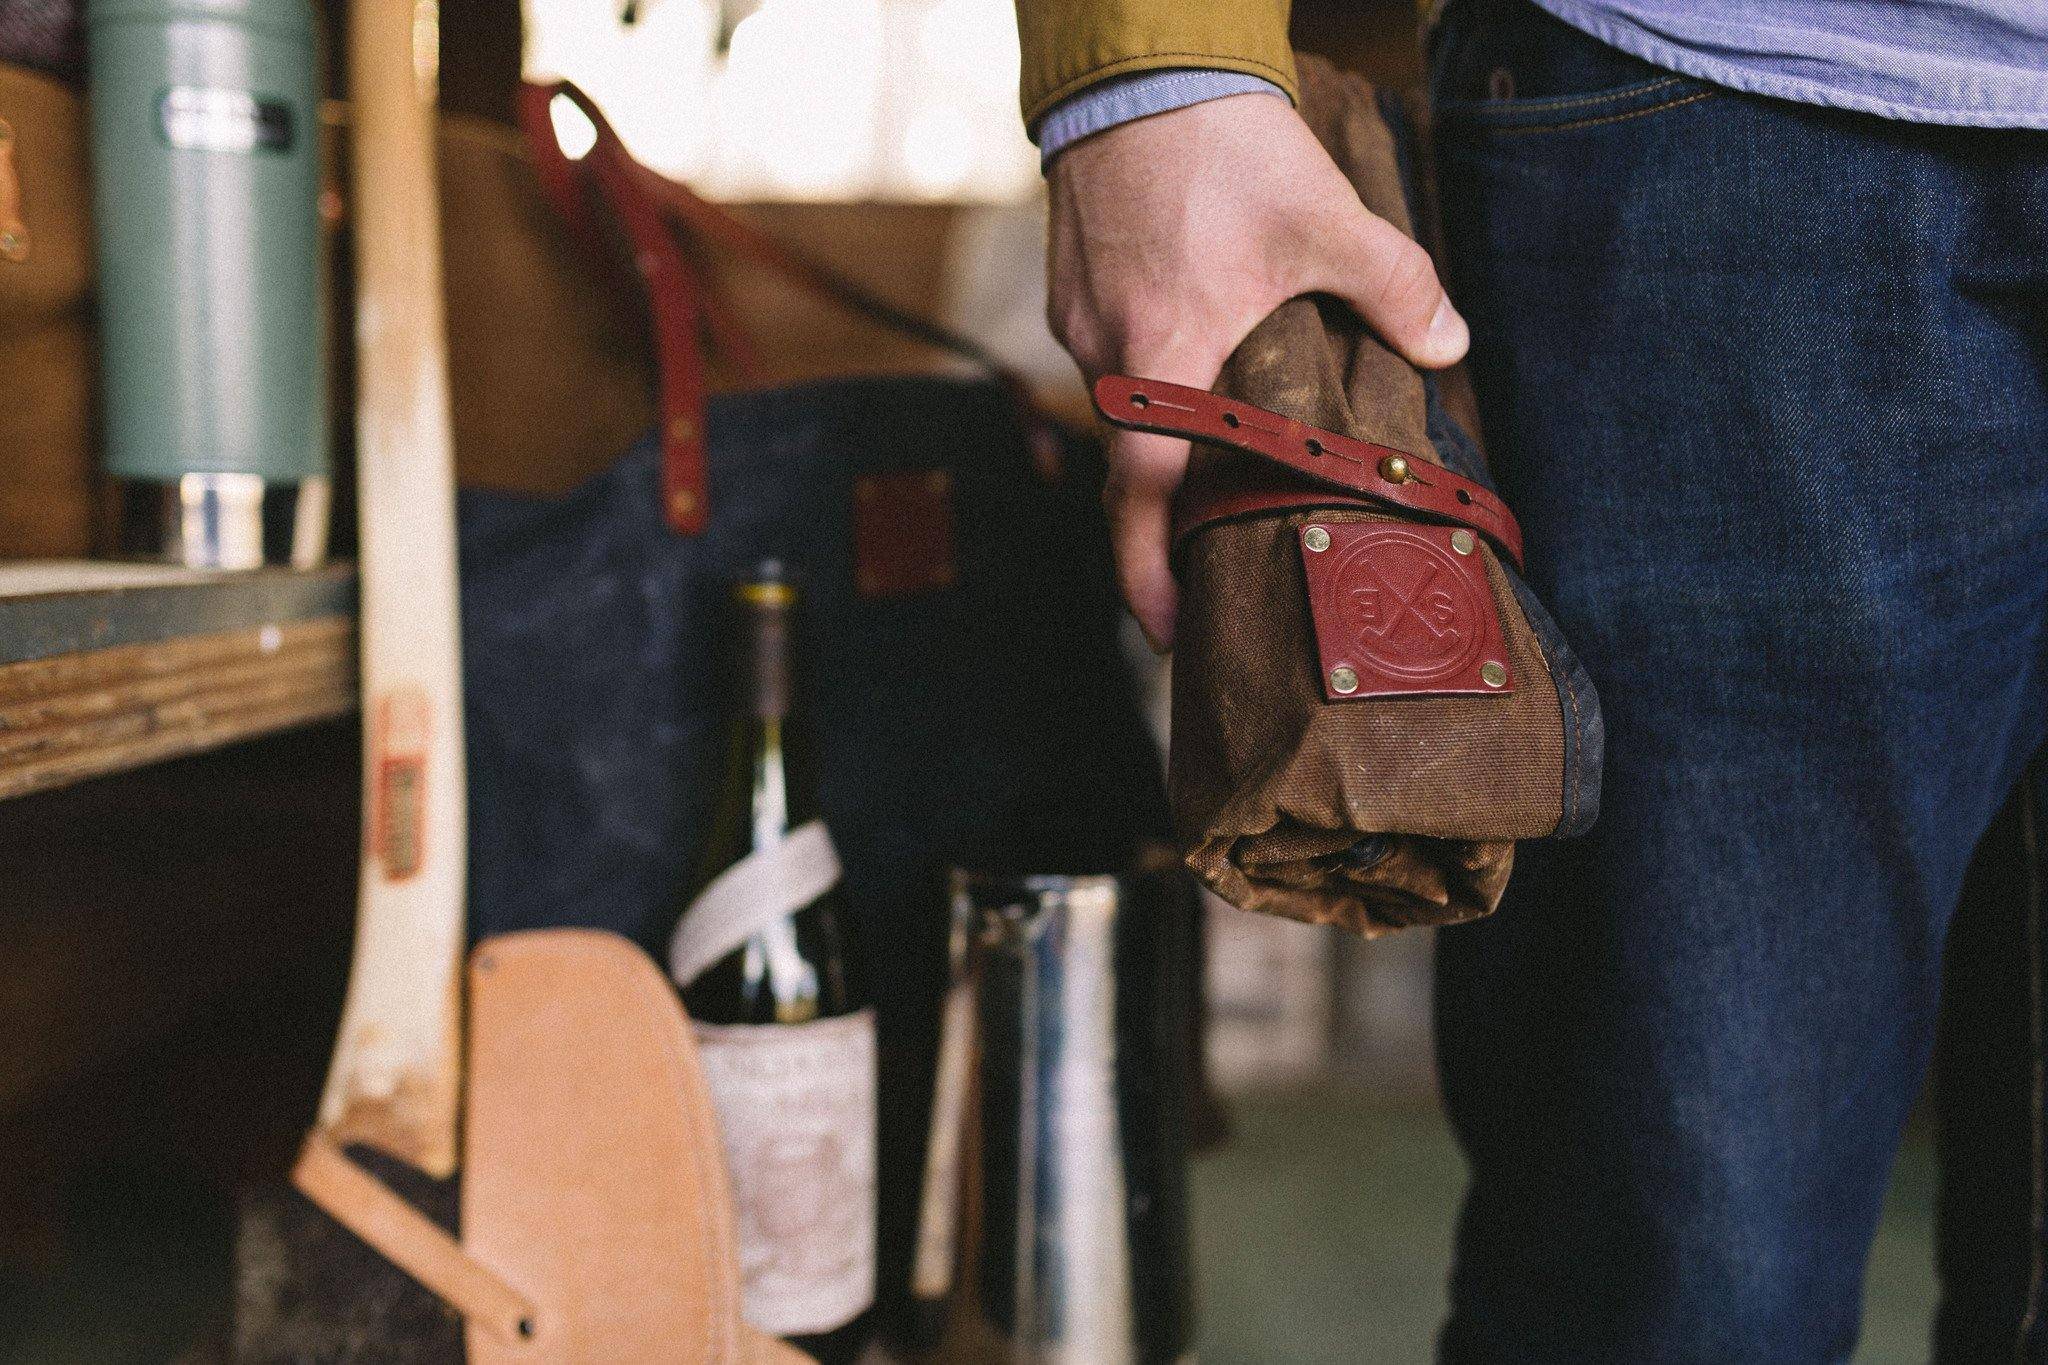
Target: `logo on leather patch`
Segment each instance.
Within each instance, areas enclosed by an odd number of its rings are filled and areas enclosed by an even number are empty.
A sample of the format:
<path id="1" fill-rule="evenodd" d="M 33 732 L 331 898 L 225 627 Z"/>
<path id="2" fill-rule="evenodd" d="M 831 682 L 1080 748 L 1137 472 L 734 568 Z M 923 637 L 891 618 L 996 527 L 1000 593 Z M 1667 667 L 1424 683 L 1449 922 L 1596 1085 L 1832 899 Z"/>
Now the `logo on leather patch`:
<path id="1" fill-rule="evenodd" d="M 1389 521 L 1309 523 L 1300 528 L 1299 537 L 1326 698 L 1335 702 L 1368 697 L 1508 693 L 1514 689 L 1482 546 L 1468 529 Z"/>

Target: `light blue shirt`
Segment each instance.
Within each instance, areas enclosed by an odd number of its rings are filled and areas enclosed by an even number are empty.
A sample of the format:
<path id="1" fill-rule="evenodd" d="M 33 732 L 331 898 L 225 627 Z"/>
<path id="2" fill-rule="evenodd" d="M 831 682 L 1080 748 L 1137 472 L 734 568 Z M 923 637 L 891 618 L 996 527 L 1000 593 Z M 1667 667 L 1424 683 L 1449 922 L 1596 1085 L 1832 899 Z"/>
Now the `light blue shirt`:
<path id="1" fill-rule="evenodd" d="M 1611 45 L 1664 68 L 1751 93 L 1865 112 L 1900 121 L 1992 127 L 2048 129 L 2048 0 L 1533 0 L 1557 18 Z M 1248 90 L 1283 93 L 1268 82 L 1231 72 L 1172 69 L 1105 81 L 1057 105 L 1035 129 L 1043 162 L 1077 139 L 1123 122 Z"/>

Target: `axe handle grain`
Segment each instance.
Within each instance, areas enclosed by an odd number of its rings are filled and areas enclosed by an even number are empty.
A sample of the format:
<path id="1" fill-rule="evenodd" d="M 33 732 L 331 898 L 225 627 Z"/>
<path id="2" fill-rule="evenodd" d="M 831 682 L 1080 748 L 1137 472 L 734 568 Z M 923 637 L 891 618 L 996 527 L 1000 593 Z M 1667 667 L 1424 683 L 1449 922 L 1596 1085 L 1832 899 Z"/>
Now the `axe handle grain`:
<path id="1" fill-rule="evenodd" d="M 433 0 L 352 0 L 348 44 L 354 112 L 353 163 L 364 776 L 364 843 L 355 955 L 337 1048 L 317 1120 L 333 1141 L 365 1143 L 442 1178 L 456 1165 L 466 844 L 452 452 L 433 138 Z"/>

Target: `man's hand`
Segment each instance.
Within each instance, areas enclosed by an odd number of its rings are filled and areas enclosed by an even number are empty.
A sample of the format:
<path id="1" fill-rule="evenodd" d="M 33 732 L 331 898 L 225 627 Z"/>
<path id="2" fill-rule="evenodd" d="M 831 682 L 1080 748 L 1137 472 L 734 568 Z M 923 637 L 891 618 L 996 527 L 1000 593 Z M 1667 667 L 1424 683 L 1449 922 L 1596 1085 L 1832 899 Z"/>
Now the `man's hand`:
<path id="1" fill-rule="evenodd" d="M 1351 186 L 1292 107 L 1270 95 L 1245 93 L 1126 123 L 1075 144 L 1056 156 L 1050 174 L 1049 322 L 1091 383 L 1104 373 L 1121 373 L 1208 388 L 1240 341 L 1282 302 L 1303 293 L 1326 292 L 1348 301 L 1386 342 L 1417 365 L 1438 369 L 1461 359 L 1469 337 L 1421 247 L 1363 207 Z M 1169 502 L 1189 463 L 1187 441 L 1120 431 L 1112 444 L 1105 496 L 1124 596 L 1148 637 L 1161 651 L 1171 646 L 1177 593 L 1168 565 Z"/>

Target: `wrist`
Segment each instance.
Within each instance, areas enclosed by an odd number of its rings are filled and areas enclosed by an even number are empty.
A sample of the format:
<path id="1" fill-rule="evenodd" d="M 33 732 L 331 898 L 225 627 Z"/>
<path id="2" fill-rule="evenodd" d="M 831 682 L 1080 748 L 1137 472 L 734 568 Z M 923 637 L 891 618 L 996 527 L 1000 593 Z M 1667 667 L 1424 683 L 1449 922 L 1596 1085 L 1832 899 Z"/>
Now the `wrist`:
<path id="1" fill-rule="evenodd" d="M 1033 129 L 1041 154 L 1041 169 L 1048 169 L 1060 152 L 1086 138 L 1135 120 L 1239 94 L 1259 93 L 1286 99 L 1288 94 L 1277 84 L 1247 73 L 1203 68 L 1176 68 L 1113 78 L 1057 103 Z"/>

